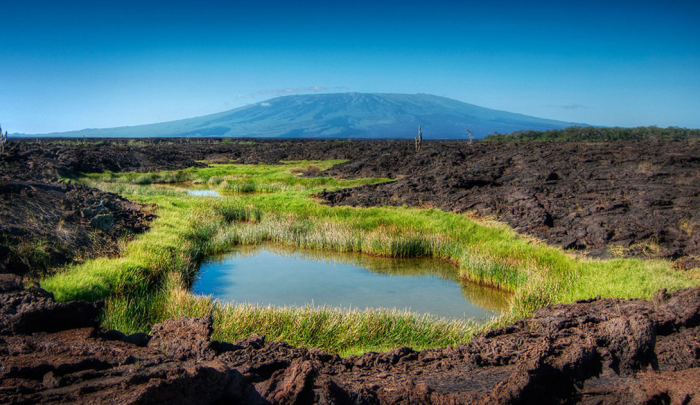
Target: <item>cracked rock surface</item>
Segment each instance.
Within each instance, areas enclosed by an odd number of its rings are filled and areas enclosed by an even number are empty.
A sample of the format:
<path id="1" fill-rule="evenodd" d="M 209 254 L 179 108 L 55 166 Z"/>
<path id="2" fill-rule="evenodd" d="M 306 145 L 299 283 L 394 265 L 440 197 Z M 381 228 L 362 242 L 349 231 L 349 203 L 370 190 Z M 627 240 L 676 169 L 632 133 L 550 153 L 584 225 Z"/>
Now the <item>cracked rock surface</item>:
<path id="1" fill-rule="evenodd" d="M 154 217 L 154 207 L 148 207 L 133 203 L 115 194 L 77 184 L 53 183 L 0 178 L 0 273 L 28 274 L 39 275 L 49 267 L 69 263 L 80 257 L 85 258 L 119 253 L 118 242 L 120 238 L 145 231 Z"/>
<path id="2" fill-rule="evenodd" d="M 45 182 L 83 172 L 176 170 L 206 165 L 200 161 L 274 164 L 294 160 L 350 159 L 320 174 L 345 178 L 372 177 L 394 178 L 395 182 L 321 193 L 320 197 L 330 204 L 362 206 L 401 205 L 432 207 L 455 212 L 469 212 L 481 217 L 493 217 L 514 227 L 518 232 L 530 235 L 554 245 L 602 258 L 617 256 L 679 259 L 676 267 L 684 269 L 700 267 L 700 141 L 582 142 L 511 142 L 507 143 L 443 141 L 426 141 L 417 154 L 412 140 L 319 140 L 309 139 L 271 140 L 267 139 L 239 140 L 223 143 L 218 139 L 195 139 L 174 138 L 137 141 L 100 139 L 85 143 L 10 141 L 5 155 L 0 156 L 0 179 Z M 96 227 L 109 227 L 110 217 L 102 217 L 93 221 Z"/>
<path id="3" fill-rule="evenodd" d="M 415 351 L 405 346 L 385 353 L 371 353 L 343 358 L 313 349 L 297 348 L 284 343 L 270 342 L 257 335 L 232 343 L 211 341 L 212 318 L 184 318 L 169 320 L 154 327 L 150 335 L 128 335 L 98 328 L 96 320 L 99 305 L 82 302 L 54 303 L 50 294 L 35 286 L 24 291 L 15 276 L 2 275 L 0 283 L 0 403 L 26 404 L 61 403 L 186 404 L 190 403 L 301 404 L 314 403 L 337 404 L 515 404 L 520 403 L 565 404 L 698 404 L 700 399 L 700 287 L 672 292 L 658 291 L 651 300 L 595 299 L 543 308 L 510 326 L 475 336 L 470 343 L 448 348 Z M 63 322 L 43 322 L 64 316 Z"/>
<path id="4" fill-rule="evenodd" d="M 585 143 L 561 142 L 494 143 L 439 142 L 427 142 L 418 154 L 409 146 L 379 149 L 373 153 L 333 167 L 321 174 L 348 178 L 389 176 L 396 178 L 394 182 L 321 193 L 320 197 L 332 205 L 370 206 L 393 205 L 433 207 L 456 212 L 472 212 L 481 217 L 493 217 L 514 227 L 518 232 L 528 234 L 562 248 L 582 251 L 590 256 L 607 258 L 617 254 L 630 257 L 690 258 L 678 262 L 679 268 L 692 268 L 700 265 L 700 141 L 664 141 Z"/>

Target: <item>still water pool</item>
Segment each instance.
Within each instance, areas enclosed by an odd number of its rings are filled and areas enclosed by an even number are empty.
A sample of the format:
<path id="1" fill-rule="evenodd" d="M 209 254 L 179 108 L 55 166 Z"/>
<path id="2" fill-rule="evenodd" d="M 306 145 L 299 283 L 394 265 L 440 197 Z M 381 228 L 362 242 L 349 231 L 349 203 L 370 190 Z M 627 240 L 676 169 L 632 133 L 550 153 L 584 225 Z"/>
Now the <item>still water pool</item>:
<path id="1" fill-rule="evenodd" d="M 271 193 L 268 191 L 247 191 L 243 192 L 224 188 L 216 188 L 216 186 L 204 183 L 166 183 L 164 184 L 145 185 L 144 187 L 148 187 L 184 191 L 190 196 L 203 197 L 212 197 L 219 198 L 223 196 L 229 196 L 244 195 L 248 196 Z"/>
<path id="2" fill-rule="evenodd" d="M 161 185 L 159 186 L 175 189 L 185 190 L 187 194 L 192 196 L 207 197 L 221 197 L 222 195 L 220 191 L 212 189 L 208 184 L 177 183 L 170 183 L 172 184 Z"/>
<path id="3" fill-rule="evenodd" d="M 484 319 L 506 309 L 508 304 L 508 295 L 495 289 L 461 281 L 456 268 L 451 264 L 433 259 L 392 259 L 378 258 L 356 253 L 343 253 L 295 249 L 272 244 L 265 244 L 261 246 L 239 248 L 228 254 L 212 258 L 201 265 L 198 277 L 193 286 L 193 293 L 211 295 L 223 301 L 278 306 L 301 306 L 308 305 L 363 309 L 370 308 L 408 309 L 421 314 L 432 314 L 440 317 Z"/>
<path id="4" fill-rule="evenodd" d="M 178 183 L 155 183 L 157 184 L 135 185 L 138 187 L 171 191 L 185 191 L 189 196 L 206 197 L 213 197 L 220 198 L 224 194 L 234 194 L 232 193 L 228 193 L 222 190 L 214 190 L 210 185 L 206 184 Z"/>
<path id="5" fill-rule="evenodd" d="M 207 197 L 221 197 L 221 195 L 218 191 L 209 189 L 200 189 L 188 188 L 187 191 L 188 195 L 194 196 Z"/>

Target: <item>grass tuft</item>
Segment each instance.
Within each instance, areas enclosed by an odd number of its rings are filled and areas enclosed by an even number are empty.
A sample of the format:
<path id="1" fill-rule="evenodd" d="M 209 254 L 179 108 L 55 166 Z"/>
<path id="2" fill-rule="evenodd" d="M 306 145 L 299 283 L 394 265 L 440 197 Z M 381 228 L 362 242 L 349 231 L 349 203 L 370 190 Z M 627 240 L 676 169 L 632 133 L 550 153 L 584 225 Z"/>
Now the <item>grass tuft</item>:
<path id="1" fill-rule="evenodd" d="M 512 229 L 495 221 L 429 209 L 398 207 L 365 208 L 333 207 L 318 204 L 308 197 L 320 191 L 376 183 L 387 179 L 343 180 L 299 177 L 294 174 L 325 169 L 338 162 L 288 162 L 283 165 L 223 165 L 157 173 L 91 174 L 80 180 L 140 202 L 157 204 L 159 218 L 153 223 L 150 231 L 127 243 L 120 258 L 91 260 L 64 268 L 59 273 L 42 281 L 42 286 L 54 292 L 58 300 L 107 300 L 103 325 L 129 333 L 148 332 L 153 324 L 171 317 L 214 315 L 216 339 L 231 341 L 258 332 L 271 339 L 345 354 L 407 345 L 416 348 L 435 347 L 467 342 L 474 333 L 498 327 L 531 314 L 535 309 L 558 302 L 569 302 L 598 295 L 648 298 L 659 288 L 677 289 L 698 284 L 697 272 L 684 272 L 672 269 L 669 262 L 620 259 L 605 261 L 580 259 L 515 233 Z M 459 277 L 513 293 L 508 310 L 499 317 L 480 325 L 464 320 L 448 320 L 397 311 L 370 310 L 362 311 L 321 307 L 279 308 L 228 304 L 188 293 L 201 259 L 227 251 L 237 245 L 252 245 L 270 241 L 293 247 L 359 253 L 387 257 L 430 257 L 449 261 L 459 267 Z M 186 181 L 239 191 L 216 199 L 189 196 L 182 189 L 138 184 L 177 183 Z M 246 191 L 278 191 L 274 193 L 250 193 Z"/>

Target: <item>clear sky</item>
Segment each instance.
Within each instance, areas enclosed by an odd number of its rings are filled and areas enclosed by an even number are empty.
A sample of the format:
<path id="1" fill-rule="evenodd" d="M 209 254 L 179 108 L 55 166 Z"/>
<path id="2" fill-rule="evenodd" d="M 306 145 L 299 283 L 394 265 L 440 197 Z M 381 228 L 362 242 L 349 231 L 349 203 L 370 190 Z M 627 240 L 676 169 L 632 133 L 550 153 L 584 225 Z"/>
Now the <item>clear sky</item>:
<path id="1" fill-rule="evenodd" d="M 0 124 L 9 132 L 38 133 L 154 123 L 220 112 L 285 94 L 327 92 L 428 93 L 496 109 L 553 119 L 609 126 L 655 125 L 700 128 L 700 1 L 599 1 L 595 0 L 527 1 L 293 1 L 192 1 L 70 0 L 66 1 L 0 0 Z"/>

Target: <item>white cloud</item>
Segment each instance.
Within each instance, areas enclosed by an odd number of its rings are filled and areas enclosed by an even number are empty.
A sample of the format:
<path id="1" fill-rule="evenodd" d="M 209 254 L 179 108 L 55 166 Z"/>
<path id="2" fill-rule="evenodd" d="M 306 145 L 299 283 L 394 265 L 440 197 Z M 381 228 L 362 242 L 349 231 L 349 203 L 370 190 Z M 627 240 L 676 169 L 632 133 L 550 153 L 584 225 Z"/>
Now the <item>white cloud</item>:
<path id="1" fill-rule="evenodd" d="M 272 106 L 270 105 L 272 104 L 265 102 L 261 103 L 261 106 L 266 107 Z"/>

